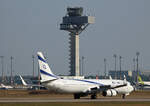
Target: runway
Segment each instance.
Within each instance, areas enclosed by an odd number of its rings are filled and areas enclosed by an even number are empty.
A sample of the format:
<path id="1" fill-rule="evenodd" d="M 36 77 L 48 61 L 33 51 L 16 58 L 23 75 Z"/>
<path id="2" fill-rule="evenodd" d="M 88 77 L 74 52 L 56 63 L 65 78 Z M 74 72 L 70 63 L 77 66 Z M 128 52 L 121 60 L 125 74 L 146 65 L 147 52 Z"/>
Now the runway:
<path id="1" fill-rule="evenodd" d="M 76 100 L 71 98 L 66 98 L 64 99 L 60 98 L 62 99 L 57 98 L 53 99 L 48 99 L 34 98 L 0 98 L 0 103 L 17 103 L 28 102 L 32 103 L 30 102 L 58 102 L 56 103 L 61 102 L 136 102 L 134 101 L 139 102 L 143 102 L 141 101 L 148 102 L 146 101 L 150 102 L 150 99 L 143 99 L 137 98 L 139 99 L 135 98 L 122 99 L 116 98 L 102 98 L 94 99 L 94 100 L 87 98 L 86 100 L 85 98 Z"/>

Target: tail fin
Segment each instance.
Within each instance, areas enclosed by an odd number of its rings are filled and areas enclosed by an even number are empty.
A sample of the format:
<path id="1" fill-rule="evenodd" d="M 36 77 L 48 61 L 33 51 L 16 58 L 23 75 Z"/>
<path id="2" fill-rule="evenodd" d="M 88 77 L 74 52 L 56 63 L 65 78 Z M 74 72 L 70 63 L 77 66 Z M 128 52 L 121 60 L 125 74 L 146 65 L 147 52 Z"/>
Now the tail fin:
<path id="1" fill-rule="evenodd" d="M 27 84 L 24 80 L 20 74 L 19 76 L 21 80 L 23 85 L 26 86 L 27 86 Z"/>
<path id="2" fill-rule="evenodd" d="M 144 82 L 143 82 L 141 77 L 139 75 L 138 77 L 138 81 L 140 84 L 144 84 Z"/>
<path id="3" fill-rule="evenodd" d="M 59 77 L 53 74 L 51 70 L 44 57 L 42 53 L 43 52 L 37 52 L 39 65 L 41 78 L 41 82 L 44 82 L 54 80 L 59 78 Z"/>

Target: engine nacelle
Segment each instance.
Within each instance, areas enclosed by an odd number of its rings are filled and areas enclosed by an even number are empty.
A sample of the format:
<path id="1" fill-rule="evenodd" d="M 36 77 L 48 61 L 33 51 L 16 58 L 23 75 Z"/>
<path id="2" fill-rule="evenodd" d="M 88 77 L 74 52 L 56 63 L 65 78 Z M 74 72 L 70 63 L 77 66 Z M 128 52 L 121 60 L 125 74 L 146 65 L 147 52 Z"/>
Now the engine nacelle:
<path id="1" fill-rule="evenodd" d="M 104 96 L 116 96 L 117 94 L 117 92 L 113 89 L 108 89 L 110 90 L 103 91 L 102 94 Z"/>
<path id="2" fill-rule="evenodd" d="M 99 91 L 99 86 L 93 86 L 89 87 L 87 90 L 86 88 L 84 92 L 90 94 L 91 94 L 95 93 Z"/>

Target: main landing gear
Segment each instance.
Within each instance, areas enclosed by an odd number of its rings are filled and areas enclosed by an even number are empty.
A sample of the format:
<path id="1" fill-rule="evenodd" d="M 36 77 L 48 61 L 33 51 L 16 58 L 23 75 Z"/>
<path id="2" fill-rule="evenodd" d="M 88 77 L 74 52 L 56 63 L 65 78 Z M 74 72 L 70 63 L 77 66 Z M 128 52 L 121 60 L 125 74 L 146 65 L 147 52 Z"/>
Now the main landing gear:
<path id="1" fill-rule="evenodd" d="M 86 95 L 78 94 L 74 94 L 74 99 L 81 99 L 79 98 L 84 96 Z M 91 94 L 91 99 L 97 99 L 97 94 L 93 93 L 95 94 Z"/>
<path id="2" fill-rule="evenodd" d="M 125 99 L 126 95 L 124 93 L 122 96 L 122 99 Z"/>
<path id="3" fill-rule="evenodd" d="M 80 99 L 80 94 L 74 94 L 74 99 Z"/>

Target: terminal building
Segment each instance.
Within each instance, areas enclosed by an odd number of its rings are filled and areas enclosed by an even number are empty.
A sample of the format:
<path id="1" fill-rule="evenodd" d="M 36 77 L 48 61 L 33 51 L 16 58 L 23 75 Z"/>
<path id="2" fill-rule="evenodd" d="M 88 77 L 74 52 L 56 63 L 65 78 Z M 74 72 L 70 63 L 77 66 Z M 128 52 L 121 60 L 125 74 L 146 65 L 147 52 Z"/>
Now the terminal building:
<path id="1" fill-rule="evenodd" d="M 122 78 L 122 80 L 124 75 L 127 77 L 129 77 L 136 81 L 137 71 L 128 70 L 124 70 L 120 71 L 121 70 L 113 71 L 115 70 L 111 70 L 108 72 L 108 76 L 109 75 L 113 78 L 118 79 Z M 144 75 L 146 79 L 149 78 L 150 80 L 149 76 L 150 78 L 150 70 L 141 70 L 140 69 L 139 74 L 142 78 Z M 121 75 L 121 76 L 120 77 L 120 75 Z"/>
<path id="2" fill-rule="evenodd" d="M 130 70 L 126 70 L 118 71 L 120 70 L 114 71 L 115 70 L 110 70 L 108 74 L 109 75 L 113 78 L 121 79 L 119 78 L 123 79 L 125 74 L 126 77 L 132 77 L 133 75 L 132 76 L 132 71 Z"/>
<path id="3" fill-rule="evenodd" d="M 144 70 L 140 71 L 140 74 L 146 76 L 150 76 L 150 70 Z"/>

